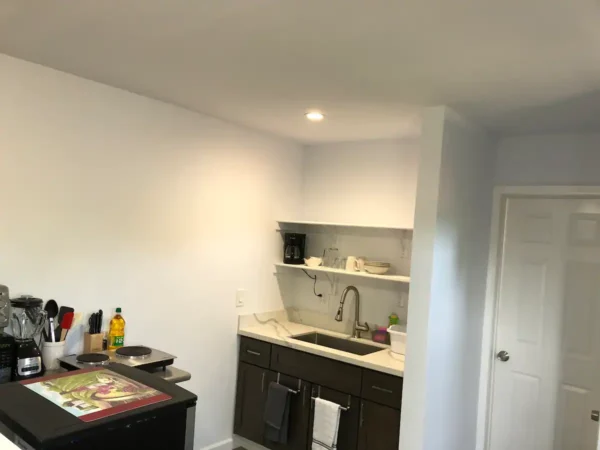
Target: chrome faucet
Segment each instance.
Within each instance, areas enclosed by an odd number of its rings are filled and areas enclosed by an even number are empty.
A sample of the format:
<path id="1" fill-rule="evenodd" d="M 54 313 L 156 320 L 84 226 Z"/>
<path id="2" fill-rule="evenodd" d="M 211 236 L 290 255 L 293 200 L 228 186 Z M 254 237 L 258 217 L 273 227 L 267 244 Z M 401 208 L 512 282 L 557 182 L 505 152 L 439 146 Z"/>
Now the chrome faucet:
<path id="1" fill-rule="evenodd" d="M 335 318 L 336 321 L 341 322 L 343 319 L 343 310 L 347 295 L 352 290 L 355 294 L 355 320 L 353 326 L 353 331 L 352 338 L 360 338 L 360 332 L 368 332 L 370 329 L 367 323 L 361 324 L 360 321 L 360 296 L 359 292 L 357 288 L 353 286 L 349 286 L 343 291 L 340 302 L 340 305 Z"/>

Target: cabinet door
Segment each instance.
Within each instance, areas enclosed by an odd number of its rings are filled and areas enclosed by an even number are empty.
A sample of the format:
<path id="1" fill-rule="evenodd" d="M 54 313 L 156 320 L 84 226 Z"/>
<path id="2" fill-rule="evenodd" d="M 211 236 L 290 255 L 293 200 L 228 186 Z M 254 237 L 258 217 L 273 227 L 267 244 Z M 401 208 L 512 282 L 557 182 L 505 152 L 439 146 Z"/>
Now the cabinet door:
<path id="1" fill-rule="evenodd" d="M 241 362 L 239 364 L 236 397 L 235 417 L 234 424 L 234 433 L 257 443 L 263 443 L 264 426 L 263 415 L 265 407 L 269 377 L 269 370 Z"/>
<path id="2" fill-rule="evenodd" d="M 400 415 L 400 411 L 392 408 L 368 401 L 361 401 L 358 446 L 358 450 L 397 450 L 399 445 Z"/>
<path id="3" fill-rule="evenodd" d="M 297 378 L 281 374 L 279 377 L 279 383 L 299 393 L 290 395 L 290 406 L 288 444 L 276 443 L 266 440 L 264 445 L 270 449 L 275 450 L 307 450 L 308 446 L 308 432 L 311 408 L 311 384 Z M 270 371 L 269 378 L 269 382 L 275 382 L 277 379 L 277 373 Z"/>
<path id="4" fill-rule="evenodd" d="M 345 407 L 351 406 L 347 411 L 342 411 L 341 414 L 338 436 L 337 450 L 355 450 L 357 449 L 360 400 L 347 394 L 323 387 L 313 385 L 312 392 L 313 397 L 319 396 L 324 399 L 338 404 Z M 312 443 L 312 432 L 314 424 L 314 408 L 311 407 L 311 414 L 309 426 L 308 441 L 308 448 L 310 448 Z"/>

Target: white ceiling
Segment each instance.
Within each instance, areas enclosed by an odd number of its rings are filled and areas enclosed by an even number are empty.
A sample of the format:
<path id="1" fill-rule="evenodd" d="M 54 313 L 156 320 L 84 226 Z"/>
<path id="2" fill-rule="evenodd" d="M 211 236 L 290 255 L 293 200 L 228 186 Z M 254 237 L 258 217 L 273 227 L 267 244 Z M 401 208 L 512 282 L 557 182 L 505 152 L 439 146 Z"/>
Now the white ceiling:
<path id="1" fill-rule="evenodd" d="M 1 0 L 0 5 L 0 52 L 253 127 L 307 142 L 400 137 L 418 135 L 420 106 L 448 103 L 494 131 L 517 133 L 600 126 L 600 45 L 600 7 L 595 0 L 111 0 Z M 308 124 L 302 115 L 307 108 L 321 108 L 328 116 L 322 124 Z"/>

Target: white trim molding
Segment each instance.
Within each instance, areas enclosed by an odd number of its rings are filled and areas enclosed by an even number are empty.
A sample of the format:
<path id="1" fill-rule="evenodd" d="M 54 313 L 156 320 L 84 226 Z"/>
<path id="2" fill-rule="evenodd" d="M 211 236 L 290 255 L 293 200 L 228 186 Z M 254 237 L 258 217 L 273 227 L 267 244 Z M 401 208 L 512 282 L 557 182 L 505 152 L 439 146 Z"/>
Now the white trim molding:
<path id="1" fill-rule="evenodd" d="M 233 438 L 229 438 L 229 439 L 224 440 L 202 448 L 199 450 L 231 450 L 233 447 Z"/>
<path id="2" fill-rule="evenodd" d="M 476 450 L 488 450 L 489 444 L 488 434 L 491 408 L 490 400 L 493 383 L 494 353 L 494 343 L 496 332 L 496 317 L 498 305 L 497 297 L 498 289 L 498 271 L 503 253 L 503 241 L 505 218 L 505 207 L 507 199 L 511 197 L 572 198 L 600 197 L 600 186 L 498 186 L 494 189 L 487 278 L 483 331 L 479 393 L 476 446 Z"/>

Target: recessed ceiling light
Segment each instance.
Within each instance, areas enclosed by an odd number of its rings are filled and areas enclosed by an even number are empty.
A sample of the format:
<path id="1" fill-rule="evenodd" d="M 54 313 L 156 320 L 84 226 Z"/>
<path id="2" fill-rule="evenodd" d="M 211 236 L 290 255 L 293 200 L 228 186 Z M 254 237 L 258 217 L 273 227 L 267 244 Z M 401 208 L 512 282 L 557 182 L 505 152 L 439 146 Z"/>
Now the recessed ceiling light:
<path id="1" fill-rule="evenodd" d="M 324 115 L 321 112 L 317 111 L 310 111 L 306 113 L 305 116 L 308 120 L 315 122 L 321 121 L 324 119 Z"/>

